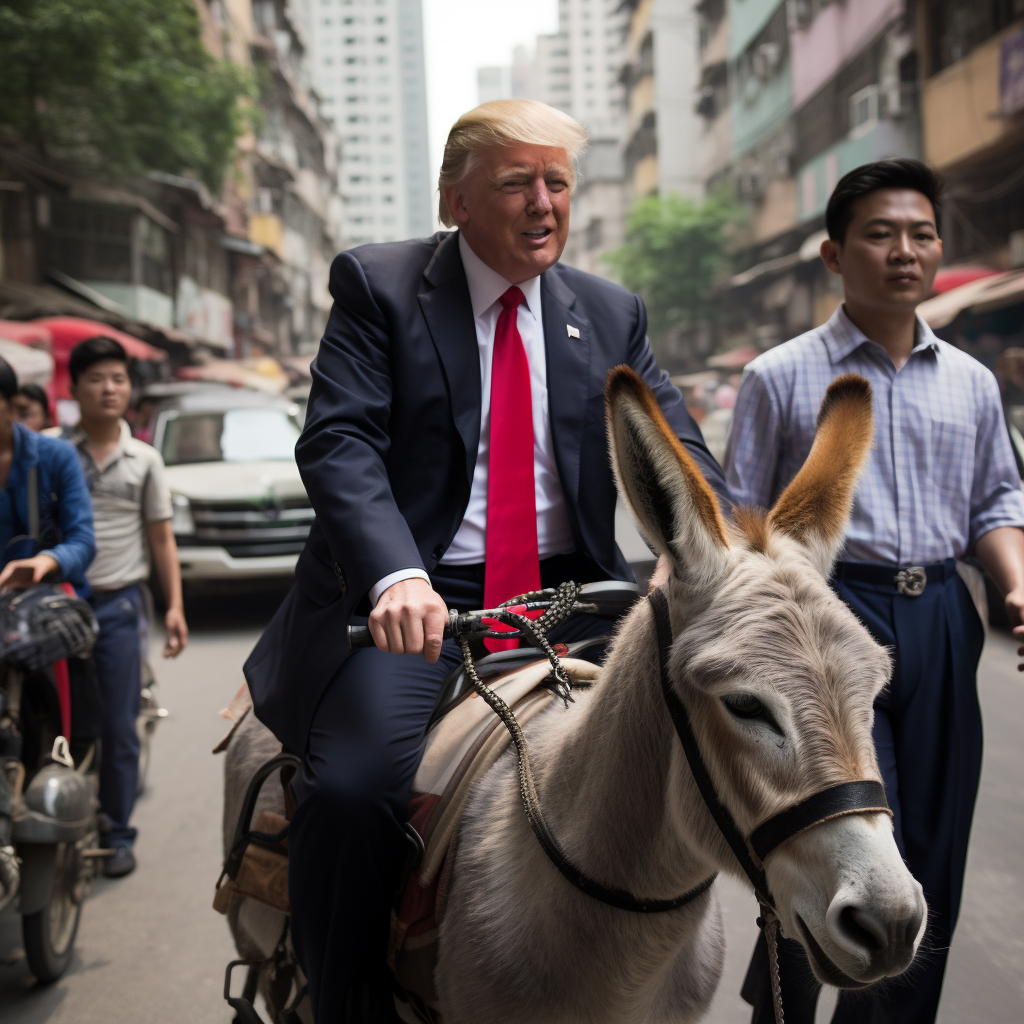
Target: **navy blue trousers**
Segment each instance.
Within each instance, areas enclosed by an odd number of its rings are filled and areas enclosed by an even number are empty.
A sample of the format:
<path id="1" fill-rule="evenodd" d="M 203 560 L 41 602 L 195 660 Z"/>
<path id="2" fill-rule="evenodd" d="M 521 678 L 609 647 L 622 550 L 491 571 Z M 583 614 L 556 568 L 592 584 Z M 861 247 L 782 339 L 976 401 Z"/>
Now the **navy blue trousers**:
<path id="1" fill-rule="evenodd" d="M 141 629 L 145 621 L 144 598 L 139 584 L 118 590 L 94 594 L 91 601 L 100 629 L 93 654 L 103 705 L 101 761 L 100 768 L 100 807 L 110 820 L 110 831 L 103 840 L 109 847 L 132 846 L 137 833 L 128 823 L 135 803 L 140 746 L 136 725 L 140 702 L 141 678 Z"/>
<path id="2" fill-rule="evenodd" d="M 409 845 L 404 831 L 410 787 L 423 754 L 426 727 L 445 676 L 463 659 L 456 643 L 445 640 L 438 663 L 429 666 L 421 655 L 388 655 L 372 647 L 352 652 L 328 685 L 313 720 L 302 768 L 294 785 L 299 802 L 289 829 L 290 864 L 289 887 L 294 947 L 307 977 L 316 1024 L 338 1024 L 343 1020 L 391 1020 L 393 1011 L 383 1006 L 352 1008 L 353 990 L 365 980 L 383 972 L 392 899 Z M 482 607 L 482 575 L 476 580 L 441 566 L 431 582 L 451 607 L 467 610 Z M 552 631 L 551 640 L 569 642 L 610 633 L 611 623 L 583 615 Z M 580 575 L 560 573 L 557 579 L 542 576 L 546 586 Z"/>
<path id="3" fill-rule="evenodd" d="M 985 632 L 969 593 L 950 558 L 944 582 L 930 582 L 918 598 L 898 594 L 894 588 L 837 579 L 832 586 L 879 642 L 889 648 L 895 661 L 892 682 L 875 702 L 874 740 L 888 800 L 893 811 L 896 842 L 912 874 L 922 884 L 929 909 L 928 927 L 918 958 L 905 975 L 864 992 L 842 992 L 831 1024 L 932 1024 L 937 1013 L 949 947 L 959 911 L 970 830 L 981 771 L 982 727 L 975 676 Z M 812 1024 L 820 987 L 814 979 L 802 948 L 795 941 L 780 941 L 780 968 L 786 1024 Z M 768 983 L 767 958 L 763 937 L 759 941 L 742 993 L 755 1007 L 752 1024 L 772 1024 L 774 1017 Z"/>

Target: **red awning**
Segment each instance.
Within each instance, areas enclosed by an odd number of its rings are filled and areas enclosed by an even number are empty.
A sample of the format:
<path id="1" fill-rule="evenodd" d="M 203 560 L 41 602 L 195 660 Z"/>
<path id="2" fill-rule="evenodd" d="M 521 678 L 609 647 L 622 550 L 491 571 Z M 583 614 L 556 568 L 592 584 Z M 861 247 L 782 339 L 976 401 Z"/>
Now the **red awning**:
<path id="1" fill-rule="evenodd" d="M 760 350 L 753 345 L 747 344 L 738 347 L 724 353 L 710 357 L 705 361 L 707 366 L 722 369 L 741 369 L 754 359 L 760 354 Z"/>
<path id="2" fill-rule="evenodd" d="M 50 331 L 44 326 L 37 323 L 20 321 L 0 320 L 0 338 L 36 348 L 50 349 L 52 338 Z"/>
<path id="3" fill-rule="evenodd" d="M 996 275 L 1000 272 L 988 267 L 975 265 L 963 265 L 941 269 L 937 272 L 932 289 L 932 294 L 941 294 L 973 281 Z"/>
<path id="4" fill-rule="evenodd" d="M 104 323 L 76 317 L 48 317 L 31 322 L 49 329 L 53 339 L 53 348 L 55 352 L 69 352 L 73 347 L 85 339 L 99 335 L 107 336 L 121 343 L 128 355 L 136 360 L 155 361 L 167 359 L 167 353 L 133 336 Z"/>

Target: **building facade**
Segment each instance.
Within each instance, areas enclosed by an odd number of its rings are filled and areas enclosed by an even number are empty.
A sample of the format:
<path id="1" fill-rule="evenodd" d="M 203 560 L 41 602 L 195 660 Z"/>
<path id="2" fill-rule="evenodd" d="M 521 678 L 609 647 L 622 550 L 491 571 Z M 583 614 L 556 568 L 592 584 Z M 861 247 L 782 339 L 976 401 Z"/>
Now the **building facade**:
<path id="1" fill-rule="evenodd" d="M 340 190 L 343 202 L 342 233 L 348 245 L 430 235 L 433 226 L 428 145 L 421 0 L 301 0 L 300 12 L 307 34 L 313 79 L 326 115 L 332 119 L 342 147 Z"/>
<path id="2" fill-rule="evenodd" d="M 312 89 L 304 36 L 287 0 L 196 0 L 203 42 L 212 55 L 251 70 L 258 85 L 260 114 L 252 130 L 237 140 L 231 165 L 217 194 L 192 177 L 155 171 L 129 181 L 98 172 L 87 175 L 42 159 L 23 146 L 0 150 L 0 177 L 9 183 L 0 195 L 0 278 L 11 282 L 6 314 L 21 318 L 70 311 L 121 326 L 158 343 L 219 356 L 282 355 L 315 351 L 331 305 L 327 287 L 330 262 L 340 247 L 340 203 L 337 193 L 337 142 Z"/>

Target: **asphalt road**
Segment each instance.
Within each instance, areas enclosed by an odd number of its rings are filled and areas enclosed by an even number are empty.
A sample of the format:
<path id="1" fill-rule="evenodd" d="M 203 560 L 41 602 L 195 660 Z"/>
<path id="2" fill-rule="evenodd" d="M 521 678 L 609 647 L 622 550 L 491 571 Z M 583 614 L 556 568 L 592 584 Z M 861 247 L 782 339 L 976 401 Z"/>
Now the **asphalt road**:
<path id="1" fill-rule="evenodd" d="M 210 752 L 226 725 L 217 715 L 241 684 L 240 666 L 279 595 L 250 593 L 195 602 L 190 609 L 193 632 L 191 647 L 179 661 L 158 665 L 162 702 L 171 712 L 156 734 L 149 789 L 137 807 L 139 869 L 119 882 L 100 880 L 85 908 L 73 966 L 61 981 L 49 987 L 36 985 L 28 974 L 20 949 L 18 918 L 9 909 L 0 915 L 0 1024 L 227 1024 L 232 1015 L 221 998 L 224 965 L 234 954 L 225 922 L 210 906 L 220 861 L 221 760 Z M 963 913 L 953 946 L 940 1020 L 944 1024 L 979 1021 L 988 1024 L 1019 1024 L 1024 1018 L 1024 793 L 1021 783 L 1024 730 L 1024 681 L 1016 674 L 1010 640 L 998 635 L 989 638 L 980 675 L 986 726 L 986 759 L 968 869 Z M 736 882 L 721 882 L 729 946 L 724 980 L 707 1020 L 716 1024 L 742 1024 L 750 1013 L 737 994 L 754 936 L 755 904 Z M 824 998 L 818 1021 L 826 1021 L 829 1001 Z"/>

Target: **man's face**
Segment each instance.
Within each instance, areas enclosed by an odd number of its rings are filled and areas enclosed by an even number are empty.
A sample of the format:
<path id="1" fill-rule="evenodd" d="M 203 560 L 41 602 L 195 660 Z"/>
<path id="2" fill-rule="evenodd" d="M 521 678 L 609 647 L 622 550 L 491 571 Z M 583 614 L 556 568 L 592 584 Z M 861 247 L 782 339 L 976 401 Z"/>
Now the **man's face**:
<path id="1" fill-rule="evenodd" d="M 565 245 L 569 226 L 570 186 L 571 177 L 569 161 L 565 149 L 525 144 L 503 147 L 489 147 L 473 155 L 469 172 L 459 185 L 447 186 L 446 197 L 454 219 L 475 254 L 489 266 L 512 284 L 518 284 L 547 270 L 557 262 Z"/>
<path id="2" fill-rule="evenodd" d="M 934 211 L 929 200 L 921 193 L 911 189 L 882 189 L 858 199 L 853 206 L 853 218 L 842 242 L 827 241 L 822 243 L 821 255 L 829 269 L 842 275 L 846 300 L 858 306 L 894 312 L 912 310 L 928 296 L 942 256 L 942 244 L 937 234 Z"/>
<path id="3" fill-rule="evenodd" d="M 46 411 L 40 403 L 23 395 L 19 394 L 12 399 L 12 405 L 14 417 L 25 426 L 34 432 L 38 432 L 48 427 Z"/>
<path id="4" fill-rule="evenodd" d="M 78 401 L 82 416 L 90 420 L 120 419 L 127 409 L 131 394 L 131 384 L 125 363 L 115 360 L 104 360 L 87 368 L 71 388 L 71 394 Z"/>

